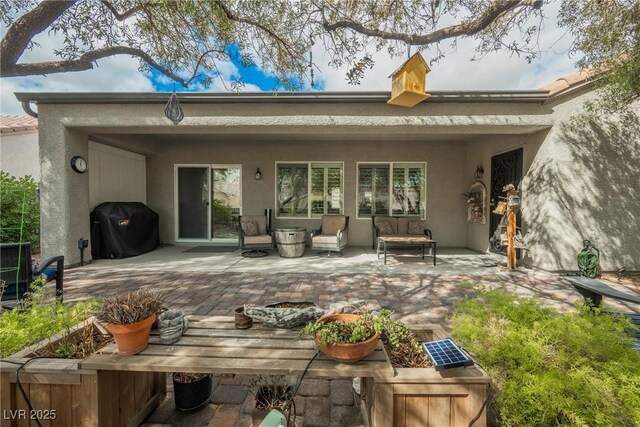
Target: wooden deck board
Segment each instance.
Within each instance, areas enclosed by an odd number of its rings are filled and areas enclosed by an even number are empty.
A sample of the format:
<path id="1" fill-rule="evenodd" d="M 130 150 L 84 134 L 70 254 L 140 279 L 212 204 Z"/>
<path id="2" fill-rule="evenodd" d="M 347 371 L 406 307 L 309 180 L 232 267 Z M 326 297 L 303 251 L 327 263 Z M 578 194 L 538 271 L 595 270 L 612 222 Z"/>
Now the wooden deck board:
<path id="1" fill-rule="evenodd" d="M 185 372 L 244 374 L 290 374 L 302 372 L 315 354 L 313 339 L 298 339 L 299 330 L 273 329 L 259 324 L 247 330 L 238 330 L 234 328 L 233 317 L 211 316 L 190 316 L 189 321 L 189 328 L 178 342 L 171 345 L 162 345 L 156 331 L 151 337 L 149 347 L 139 355 L 125 356 L 117 354 L 117 347 L 113 344 L 107 346 L 98 353 L 87 358 L 81 364 L 82 369 L 106 370 L 110 371 Z M 380 342 L 375 352 L 361 362 L 345 364 L 333 361 L 322 354 L 312 363 L 308 371 L 308 375 L 322 377 L 388 377 L 394 375 L 394 371 Z"/>

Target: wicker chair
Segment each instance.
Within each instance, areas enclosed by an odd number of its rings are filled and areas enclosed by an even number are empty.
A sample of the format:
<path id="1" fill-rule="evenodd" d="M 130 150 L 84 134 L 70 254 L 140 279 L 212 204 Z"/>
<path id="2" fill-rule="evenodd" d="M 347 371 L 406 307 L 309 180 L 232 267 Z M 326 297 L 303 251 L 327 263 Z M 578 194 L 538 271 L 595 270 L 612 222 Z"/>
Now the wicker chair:
<path id="1" fill-rule="evenodd" d="M 55 278 L 56 282 L 56 295 L 61 301 L 63 296 L 64 256 L 57 256 L 43 260 L 37 268 L 33 269 L 32 263 L 31 244 L 27 242 L 25 243 L 1 243 L 0 246 L 0 280 L 5 281 L 5 287 L 2 296 L 2 300 L 20 300 L 27 293 L 34 278 L 42 274 L 52 265 L 56 264 Z"/>
<path id="2" fill-rule="evenodd" d="M 267 227 L 267 217 L 264 215 L 247 215 L 238 217 L 239 225 L 239 247 L 241 248 L 243 257 L 263 257 L 268 255 L 268 251 L 274 249 L 274 240 L 272 232 Z M 248 223 L 253 221 L 258 224 L 258 234 L 250 236 L 245 234 L 243 223 Z"/>
<path id="3" fill-rule="evenodd" d="M 311 231 L 311 250 L 319 250 L 318 256 L 324 256 L 328 257 L 335 256 L 342 256 L 342 249 L 347 246 L 347 231 L 349 220 L 349 216 L 339 215 L 324 215 L 322 218 L 321 228 Z"/>

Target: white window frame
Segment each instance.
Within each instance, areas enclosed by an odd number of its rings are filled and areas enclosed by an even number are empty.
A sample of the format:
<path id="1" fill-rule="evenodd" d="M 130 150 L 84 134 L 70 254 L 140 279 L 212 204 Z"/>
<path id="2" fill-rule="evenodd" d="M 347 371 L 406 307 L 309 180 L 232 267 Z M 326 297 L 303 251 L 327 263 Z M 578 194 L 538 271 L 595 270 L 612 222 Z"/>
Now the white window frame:
<path id="1" fill-rule="evenodd" d="M 340 187 L 342 203 L 341 204 L 341 211 L 340 215 L 343 215 L 345 210 L 345 203 L 344 184 L 345 178 L 344 165 L 344 161 L 275 161 L 274 178 L 274 195 L 275 217 L 277 219 L 307 220 L 320 218 L 323 215 L 313 214 L 311 212 L 311 193 L 312 187 L 311 178 L 311 170 L 312 166 L 329 167 L 333 165 L 335 166 L 339 166 L 341 170 L 341 183 Z M 291 217 L 293 216 L 280 216 L 278 206 L 278 169 L 279 165 L 288 165 L 307 165 L 307 195 L 308 199 L 307 208 L 307 216 Z"/>
<path id="2" fill-rule="evenodd" d="M 426 219 L 427 197 L 427 162 L 418 162 L 396 161 L 392 162 L 386 161 L 368 161 L 364 162 L 356 162 L 355 202 L 356 219 L 371 220 L 371 217 L 378 215 L 364 216 L 360 216 L 359 209 L 360 165 L 389 165 L 389 190 L 388 198 L 389 202 L 387 216 L 393 216 Z M 423 168 L 423 185 L 422 192 L 423 196 L 421 202 L 421 215 L 392 215 L 393 185 L 393 171 L 394 165 L 405 168 L 409 165 L 421 165 Z"/>
<path id="3" fill-rule="evenodd" d="M 237 242 L 237 239 L 232 239 L 212 238 L 212 184 L 212 170 L 218 168 L 239 168 L 240 204 L 240 215 L 242 215 L 243 209 L 243 193 L 242 189 L 243 181 L 243 172 L 241 164 L 174 164 L 174 241 L 177 243 L 200 243 L 207 242 L 230 243 Z M 208 168 L 207 180 L 208 190 L 207 228 L 207 234 L 208 238 L 197 239 L 191 238 L 179 238 L 179 222 L 178 217 L 179 213 L 178 190 L 178 168 Z"/>

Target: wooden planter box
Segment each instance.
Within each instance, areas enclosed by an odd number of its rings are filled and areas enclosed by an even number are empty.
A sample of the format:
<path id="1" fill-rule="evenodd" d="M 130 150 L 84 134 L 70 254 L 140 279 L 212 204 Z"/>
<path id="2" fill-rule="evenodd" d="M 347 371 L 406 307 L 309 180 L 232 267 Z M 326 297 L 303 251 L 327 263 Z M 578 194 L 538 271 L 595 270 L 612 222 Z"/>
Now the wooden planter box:
<path id="1" fill-rule="evenodd" d="M 166 378 L 164 373 L 102 371 L 79 369 L 80 359 L 35 359 L 19 371 L 19 379 L 33 407 L 33 412 L 30 412 L 16 382 L 17 365 L 4 362 L 0 363 L 0 425 L 5 426 L 37 426 L 32 417 L 38 417 L 43 426 L 83 427 L 88 426 L 138 426 L 158 405 L 164 398 L 166 391 Z M 61 339 L 64 332 L 23 350 L 7 358 L 12 361 L 26 362 L 33 351 Z M 77 333 L 84 325 L 80 324 L 72 329 L 72 333 Z"/>
<path id="2" fill-rule="evenodd" d="M 420 426 L 425 427 L 468 426 L 470 422 L 480 411 L 485 400 L 490 379 L 484 371 L 476 365 L 472 367 L 453 369 L 439 372 L 432 368 L 395 368 L 396 376 L 387 378 L 362 378 L 361 394 L 363 399 L 363 411 L 371 427 L 391 427 Z M 446 338 L 446 332 L 438 325 L 422 325 L 412 328 L 420 341 L 427 341 Z M 474 427 L 486 427 L 486 409 L 482 409 L 482 413 L 478 420 L 474 423 Z"/>

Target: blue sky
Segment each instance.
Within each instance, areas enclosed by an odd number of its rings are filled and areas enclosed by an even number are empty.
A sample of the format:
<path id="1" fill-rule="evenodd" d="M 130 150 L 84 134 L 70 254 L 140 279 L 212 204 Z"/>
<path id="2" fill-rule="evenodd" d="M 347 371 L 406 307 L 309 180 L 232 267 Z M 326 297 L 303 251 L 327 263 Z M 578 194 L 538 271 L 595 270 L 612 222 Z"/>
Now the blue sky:
<path id="1" fill-rule="evenodd" d="M 514 57 L 505 52 L 488 53 L 481 61 L 470 61 L 474 56 L 475 41 L 471 39 L 460 39 L 455 50 L 449 49 L 445 58 L 431 67 L 431 72 L 427 77 L 427 90 L 489 90 L 536 89 L 574 71 L 576 58 L 569 58 L 568 51 L 571 41 L 565 30 L 557 25 L 556 18 L 558 3 L 552 2 L 546 6 L 544 29 L 540 37 L 540 58 L 529 64 L 522 58 Z M 138 61 L 125 55 L 98 61 L 93 70 L 80 72 L 16 78 L 5 78 L 0 80 L 0 114 L 25 114 L 12 93 L 28 91 L 49 92 L 170 92 L 174 87 L 174 83 L 161 74 L 143 74 L 138 72 Z M 329 66 L 329 57 L 320 45 L 316 44 L 313 49 L 313 58 L 317 68 L 314 72 L 316 86 L 305 90 L 350 91 L 390 91 L 390 81 L 388 77 L 406 58 L 391 58 L 385 51 L 372 55 L 376 66 L 367 72 L 360 85 L 355 86 L 347 84 L 346 75 L 349 65 L 336 69 Z M 227 91 L 234 79 L 240 78 L 247 84 L 240 90 L 255 91 L 271 91 L 277 88 L 276 79 L 256 66 L 246 68 L 236 59 L 226 63 L 219 63 L 220 78 L 214 80 L 211 86 L 205 89 L 202 85 L 192 85 L 190 91 Z M 35 38 L 41 47 L 24 53 L 22 62 L 31 62 L 54 59 L 53 50 L 60 45 L 59 37 L 44 33 Z M 428 49 L 420 51 L 427 61 L 435 55 Z M 177 91 L 183 89 L 176 84 Z"/>

